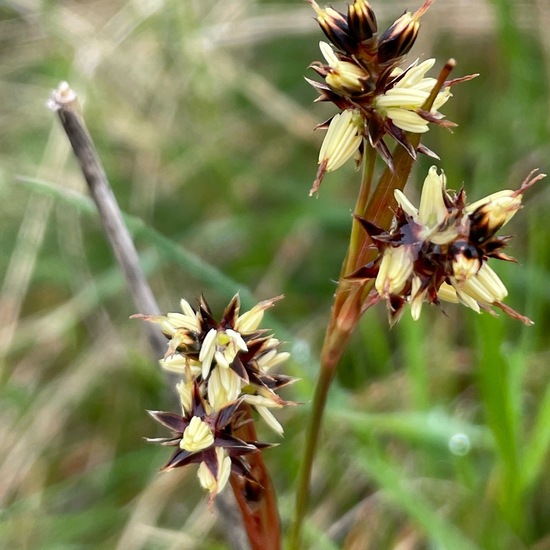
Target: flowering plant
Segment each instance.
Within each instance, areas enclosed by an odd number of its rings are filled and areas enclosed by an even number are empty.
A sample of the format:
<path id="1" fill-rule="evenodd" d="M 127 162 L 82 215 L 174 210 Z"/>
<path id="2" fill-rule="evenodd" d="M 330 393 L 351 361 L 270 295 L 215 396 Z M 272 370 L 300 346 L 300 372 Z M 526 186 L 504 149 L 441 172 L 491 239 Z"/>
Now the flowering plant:
<path id="1" fill-rule="evenodd" d="M 240 298 L 236 294 L 227 307 L 220 321 L 216 321 L 206 300 L 201 297 L 197 311 L 185 300 L 181 300 L 181 311 L 159 316 L 137 314 L 133 316 L 159 325 L 168 342 L 168 349 L 160 366 L 181 376 L 181 380 L 176 386 L 182 410 L 182 416 L 166 412 L 150 411 L 151 416 L 173 432 L 173 437 L 148 439 L 152 442 L 178 447 L 163 470 L 167 470 L 199 462 L 198 474 L 201 485 L 208 490 L 213 498 L 225 487 L 231 471 L 245 479 L 248 484 L 261 488 L 244 456 L 271 446 L 257 441 L 244 441 L 236 436 L 248 416 L 245 404 L 250 405 L 276 433 L 282 435 L 283 429 L 269 409 L 293 404 L 282 399 L 276 391 L 294 381 L 291 377 L 269 373 L 269 369 L 288 360 L 289 353 L 279 351 L 280 342 L 266 331 L 259 328 L 265 310 L 273 306 L 282 296 L 261 302 L 245 313 L 240 314 Z"/>
<path id="2" fill-rule="evenodd" d="M 516 261 L 502 251 L 511 237 L 496 237 L 496 232 L 509 221 L 521 206 L 522 193 L 542 177 L 530 175 L 517 191 L 504 190 L 467 205 L 465 190 L 452 194 L 446 189 L 445 175 L 432 166 L 424 183 L 419 209 L 415 208 L 400 190 L 394 191 L 398 205 L 391 227 L 387 232 L 362 217 L 359 221 L 380 253 L 376 258 L 347 278 L 359 281 L 375 280 L 375 285 L 366 302 L 369 306 L 381 299 L 387 300 L 391 325 L 398 321 L 405 305 L 409 302 L 413 319 L 418 320 L 424 300 L 441 306 L 441 301 L 461 303 L 479 313 L 482 309 L 492 313 L 491 306 L 495 306 L 528 325 L 533 323 L 502 302 L 508 293 L 503 283 L 487 262 L 490 257 L 510 261 Z"/>
<path id="3" fill-rule="evenodd" d="M 296 502 L 295 522 L 291 536 L 291 549 L 301 548 L 301 531 L 309 497 L 309 480 L 328 392 L 344 350 L 362 314 L 381 300 L 386 301 L 391 326 L 399 320 L 407 304 L 414 320 L 418 319 L 424 302 L 441 306 L 445 302 L 459 302 L 477 312 L 486 311 L 494 315 L 495 307 L 530 326 L 532 321 L 504 304 L 507 288 L 487 262 L 491 258 L 516 261 L 502 251 L 511 237 L 496 234 L 520 208 L 524 192 L 544 176 L 533 171 L 517 190 L 499 191 L 468 205 L 464 188 L 455 192 L 447 189 L 445 174 L 433 166 L 426 177 L 418 210 L 402 192 L 419 153 L 438 159 L 437 155 L 420 142 L 431 124 L 449 128 L 457 126 L 438 111 L 451 97 L 450 87 L 478 76 L 474 74 L 449 80 L 456 61 L 449 59 L 436 79 L 425 75 L 435 66 L 435 60 L 405 62 L 404 57 L 412 48 L 419 30 L 421 17 L 434 1 L 426 0 L 417 11 L 405 13 L 379 35 L 374 11 L 366 0 L 355 0 L 344 14 L 330 7 L 321 9 L 314 0 L 309 0 L 316 13 L 319 25 L 331 44 L 320 42 L 320 49 L 326 62 L 310 65 L 325 82 L 309 81 L 320 93 L 317 101 L 331 101 L 341 111 L 317 128 L 327 129 L 318 158 L 319 168 L 309 195 L 318 192 L 324 176 L 354 157 L 358 166 L 363 165 L 361 183 L 354 211 L 349 246 L 343 264 L 321 353 L 320 368 L 316 386 Z M 386 168 L 374 186 L 374 175 L 377 156 L 385 162 Z M 392 152 L 388 145 L 389 138 L 397 144 Z"/>
<path id="4" fill-rule="evenodd" d="M 57 176 L 66 156 L 51 133 L 38 177 L 16 177 L 34 192 L 19 230 L 5 232 L 15 240 L 3 287 L 3 344 L 15 368 L 6 372 L 8 426 L 4 442 L 3 510 L 11 520 L 3 523 L 2 539 L 10 547 L 80 543 L 78 528 L 66 540 L 59 526 L 79 520 L 95 529 L 88 542 L 123 548 L 164 545 L 212 547 L 202 539 L 216 509 L 220 528 L 211 535 L 236 547 L 258 550 L 302 549 L 343 543 L 343 548 L 546 548 L 549 539 L 544 494 L 550 444 L 550 408 L 543 315 L 547 303 L 544 271 L 534 266 L 517 269 L 510 251 L 512 226 L 543 174 L 506 178 L 509 152 L 517 153 L 522 171 L 547 149 L 543 50 L 536 56 L 536 33 L 524 33 L 532 11 L 508 1 L 492 3 L 501 29 L 501 42 L 483 40 L 488 54 L 473 60 L 495 68 L 495 78 L 484 78 L 469 111 L 474 131 L 452 155 L 450 131 L 465 107 L 457 102 L 475 74 L 455 77 L 455 61 L 437 59 L 416 41 L 429 16 L 438 17 L 436 33 L 464 30 L 466 18 L 485 24 L 483 2 L 472 11 L 452 2 L 425 17 L 434 0 L 411 0 L 410 10 L 389 20 L 392 3 L 372 7 L 366 0 L 349 0 L 343 11 L 308 0 L 323 34 L 307 80 L 330 117 L 315 128 L 322 137 L 298 202 L 285 185 L 263 186 L 273 174 L 292 166 L 279 156 L 288 143 L 265 146 L 272 134 L 253 141 L 239 139 L 244 120 L 234 108 L 245 98 L 297 134 L 316 126 L 303 111 L 245 66 L 248 61 L 289 63 L 287 50 L 234 47 L 266 38 L 265 26 L 300 24 L 301 5 L 258 6 L 243 13 L 229 1 L 212 7 L 206 2 L 154 3 L 144 10 L 111 10 L 97 19 L 103 38 L 113 33 L 120 67 L 133 65 L 128 55 L 139 54 L 133 71 L 115 79 L 131 109 L 119 109 L 110 80 L 107 90 L 116 131 L 135 141 L 137 163 L 119 162 L 120 147 L 113 148 L 109 166 L 123 166 L 119 181 L 142 180 L 148 193 L 130 195 L 144 200 L 162 196 L 154 217 L 176 208 L 177 219 L 198 220 L 189 242 L 210 256 L 223 249 L 225 261 L 246 250 L 231 267 L 239 283 L 140 220 L 121 214 L 71 86 L 63 82 L 48 101 L 68 136 L 135 306 L 176 402 L 160 406 L 147 378 L 141 380 L 150 417 L 137 415 L 150 425 L 138 428 L 154 446 L 118 466 L 109 456 L 136 444 L 133 429 L 112 429 L 114 441 L 89 429 L 89 409 L 104 426 L 119 428 L 121 403 L 135 410 L 136 388 L 124 371 L 119 382 L 95 369 L 117 361 L 106 315 L 87 315 L 118 288 L 109 276 L 95 289 L 81 265 L 74 274 L 58 271 L 80 291 L 64 308 L 27 318 L 27 302 L 42 305 L 52 296 L 26 292 L 54 198 L 89 212 L 88 198 L 42 178 Z M 300 277 L 284 279 L 300 261 L 307 268 L 328 265 L 334 251 L 309 231 L 311 214 L 307 191 L 319 198 L 317 206 L 339 215 L 325 199 L 339 175 L 331 173 L 352 162 L 362 170 L 350 187 L 357 200 L 349 217 L 350 235 L 319 354 L 298 338 L 306 332 L 318 334 L 319 320 L 296 323 L 293 337 L 264 329 L 264 316 L 281 297 L 257 302 L 244 285 L 258 265 L 251 257 L 255 243 L 265 259 L 291 218 L 293 225 L 257 288 L 259 299 L 285 292 L 311 305 L 315 290 Z M 125 222 L 153 248 L 149 268 L 173 260 L 197 282 L 229 300 L 219 316 L 203 296 L 161 315 Z M 52 368 L 65 347 L 51 344 L 55 335 L 71 329 L 84 315 L 94 346 L 63 381 Z M 167 205 L 150 174 L 157 165 L 172 183 L 183 174 L 200 185 L 187 185 L 186 204 Z M 56 208 L 60 249 L 71 260 L 89 255 L 79 235 L 63 230 L 75 220 Z M 324 455 L 313 470 L 329 390 L 336 375 L 347 389 L 367 386 L 332 400 Z M 183 498 L 176 469 L 206 493 L 194 511 L 170 500 Z M 128 474 L 148 464 L 153 452 L 163 474 L 139 498 L 133 498 L 147 481 Z M 66 22 L 71 35 L 88 11 L 70 0 L 50 23 Z M 548 259 L 544 228 L 538 224 L 527 241 L 529 252 L 540 264 Z M 292 359 L 306 372 L 305 381 L 288 394 L 287 344 L 292 339 Z M 276 494 L 267 465 L 280 458 L 276 471 L 297 496 L 294 510 L 287 493 Z M 74 68 L 86 83 L 90 74 L 88 39 L 76 53 Z M 16 37 L 33 29 L 34 16 L 3 21 Z M 152 116 L 140 132 L 127 131 L 126 115 L 142 117 L 144 104 Z M 205 17 L 198 32 L 170 32 L 183 12 L 186 31 L 193 16 Z M 156 17 L 165 36 L 178 36 L 167 52 L 162 37 L 149 38 Z M 344 515 L 320 536 L 314 525 L 346 509 Z M 76 499 L 67 496 L 59 475 L 74 474 Z M 247 207 L 244 219 L 221 219 L 233 204 Z M 281 216 L 269 216 L 277 193 L 288 196 Z M 318 503 L 307 526 L 311 471 Z M 104 476 L 105 499 L 96 491 L 97 467 L 115 474 Z M 94 38 L 91 69 L 104 66 L 99 49 Z M 77 516 L 71 508 L 93 500 L 99 505 Z M 41 35 L 59 37 L 57 27 L 34 25 Z M 61 445 L 77 426 L 82 444 Z M 38 491 L 43 481 L 61 488 L 62 495 Z M 154 528 L 156 520 L 179 523 L 174 531 Z M 235 194 L 217 202 L 229 177 Z M 22 360 L 20 349 L 37 345 L 39 353 Z M 203 182 L 207 173 L 221 175 L 215 189 Z M 131 491 L 120 491 L 116 472 L 122 472 Z M 429 137 L 449 136 L 444 144 L 427 147 Z M 261 162 L 249 171 L 249 145 Z M 351 340 L 364 313 L 370 314 L 353 344 Z M 227 223 L 239 232 L 237 240 L 222 231 Z M 167 155 L 157 153 L 163 143 L 177 144 Z M 82 482 L 87 471 L 94 475 L 87 494 Z M 307 404 L 290 412 L 294 394 Z M 515 246 L 519 261 L 526 262 L 525 247 Z M 245 14 L 242 26 L 227 16 Z M 48 201 L 35 200 L 34 191 L 44 192 Z M 104 422 L 96 407 L 117 422 Z M 86 20 L 77 33 L 93 31 Z M 115 525 L 125 526 L 116 544 Z M 459 175 L 466 165 L 470 174 L 462 182 Z M 152 157 L 143 147 L 156 142 Z M 529 327 L 536 322 L 540 337 Z"/>
<path id="5" fill-rule="evenodd" d="M 349 5 L 347 16 L 331 8 L 321 9 L 314 0 L 310 0 L 321 28 L 334 47 L 325 42 L 320 42 L 320 49 L 327 64 L 316 62 L 310 66 L 325 79 L 324 83 L 306 79 L 321 93 L 316 101 L 331 101 L 342 111 L 318 127 L 328 129 L 319 156 L 319 170 L 310 194 L 317 192 L 326 172 L 334 171 L 354 155 L 359 165 L 366 144 L 375 149 L 388 166 L 393 169 L 393 157 L 384 138 L 387 135 L 404 148 L 414 160 L 418 151 L 437 158 L 436 154 L 423 145 L 413 145 L 407 133 L 421 134 L 427 132 L 430 122 L 448 128 L 457 125 L 447 119 L 438 111 L 451 97 L 450 86 L 478 76 L 472 75 L 437 84 L 437 80 L 425 75 L 435 65 L 435 59 L 429 59 L 421 63 L 417 60 L 402 68 L 404 56 L 410 51 L 417 37 L 420 18 L 434 1 L 428 0 L 413 14 L 406 12 L 378 37 L 375 15 L 368 2 L 361 0 Z M 435 94 L 428 109 L 423 108 L 434 90 Z"/>
<path id="6" fill-rule="evenodd" d="M 323 81 L 307 79 L 319 94 L 317 101 L 333 103 L 339 111 L 316 128 L 327 130 L 318 155 L 318 170 L 309 195 L 318 193 L 324 177 L 354 157 L 357 167 L 364 167 L 352 222 L 349 247 L 344 260 L 321 353 L 320 366 L 297 492 L 295 519 L 288 546 L 293 550 L 302 548 L 302 523 L 307 510 L 310 475 L 329 387 L 350 337 L 363 313 L 380 301 L 386 302 L 391 326 L 398 322 L 408 305 L 413 319 L 419 319 L 424 302 L 443 308 L 443 303 L 460 303 L 476 311 L 496 315 L 495 308 L 528 325 L 533 322 L 504 303 L 508 289 L 490 265 L 488 260 L 516 261 L 503 251 L 511 237 L 496 235 L 521 207 L 523 194 L 544 175 L 531 172 L 518 189 L 498 191 L 469 204 L 465 189 L 449 190 L 444 172 L 432 165 L 425 179 L 418 209 L 403 191 L 419 153 L 440 160 L 420 139 L 434 125 L 448 129 L 457 125 L 439 112 L 452 97 L 451 87 L 479 76 L 475 74 L 449 79 L 456 62 L 449 59 L 436 77 L 428 76 L 437 60 L 405 59 L 416 41 L 422 17 L 434 0 L 426 0 L 414 13 L 406 12 L 379 34 L 375 13 L 366 0 L 354 0 L 344 13 L 309 0 L 326 39 L 318 44 L 324 61 L 309 65 Z M 150 410 L 151 416 L 170 431 L 172 435 L 148 440 L 176 448 L 164 471 L 197 463 L 199 482 L 210 493 L 210 503 L 231 482 L 253 548 L 280 548 L 279 524 L 276 512 L 274 492 L 260 454 L 272 445 L 258 441 L 253 425 L 255 413 L 280 435 L 284 429 L 271 410 L 295 404 L 280 397 L 279 390 L 295 380 L 270 371 L 290 356 L 280 350 L 281 342 L 259 327 L 265 311 L 281 297 L 261 302 L 242 315 L 238 295 L 232 299 L 218 322 L 203 297 L 196 310 L 184 299 L 179 313 L 133 316 L 159 325 L 169 344 L 161 366 L 182 378 L 176 386 L 182 414 Z M 378 157 L 385 164 L 376 186 L 373 178 Z"/>

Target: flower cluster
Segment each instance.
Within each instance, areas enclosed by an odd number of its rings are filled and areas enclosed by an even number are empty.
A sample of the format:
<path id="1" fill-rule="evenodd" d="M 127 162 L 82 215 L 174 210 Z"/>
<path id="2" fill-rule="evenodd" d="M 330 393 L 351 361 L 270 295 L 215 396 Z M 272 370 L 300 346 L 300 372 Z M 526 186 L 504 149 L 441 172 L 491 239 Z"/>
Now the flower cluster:
<path id="1" fill-rule="evenodd" d="M 314 0 L 309 0 L 317 15 L 317 22 L 332 45 L 320 41 L 320 49 L 326 63 L 315 62 L 310 66 L 325 82 L 306 80 L 321 93 L 316 101 L 331 101 L 342 111 L 319 126 L 328 130 L 319 154 L 319 170 L 310 194 L 317 191 L 326 172 L 334 171 L 353 156 L 360 160 L 364 146 L 364 138 L 377 151 L 389 166 L 393 166 L 391 153 L 383 138 L 387 135 L 404 147 L 414 159 L 418 151 L 438 157 L 421 144 L 416 149 L 408 139 L 407 132 L 422 133 L 428 131 L 428 122 L 449 127 L 456 125 L 446 120 L 438 110 L 451 97 L 450 85 L 470 79 L 474 75 L 440 83 L 426 75 L 436 62 L 433 58 L 420 63 L 416 60 L 404 69 L 400 66 L 416 39 L 419 28 L 419 20 L 434 0 L 428 0 L 414 13 L 406 12 L 379 36 L 375 14 L 366 0 L 355 0 L 345 15 L 332 8 L 321 9 Z M 424 107 L 434 88 L 438 90 L 430 110 L 426 111 Z"/>
<path id="2" fill-rule="evenodd" d="M 374 287 L 367 301 L 369 306 L 382 299 L 387 301 L 391 325 L 398 321 L 406 304 L 410 305 L 413 319 L 418 319 L 424 301 L 440 305 L 441 301 L 461 303 L 479 312 L 485 310 L 494 313 L 492 306 L 498 307 L 511 316 L 531 325 L 530 320 L 503 303 L 508 290 L 486 261 L 490 258 L 516 261 L 502 251 L 511 237 L 495 235 L 521 207 L 522 194 L 545 175 L 531 173 L 517 190 L 500 191 L 467 205 L 464 188 L 456 193 L 446 190 L 446 177 L 433 166 L 429 171 L 423 186 L 419 208 L 415 208 L 401 191 L 395 190 L 395 196 L 398 206 L 390 229 L 385 231 L 367 220 L 359 218 L 360 222 L 379 252 L 375 260 L 362 267 L 348 278 L 362 282 L 374 279 Z"/>
<path id="3" fill-rule="evenodd" d="M 255 441 L 245 441 L 234 435 L 246 420 L 243 414 L 243 406 L 247 404 L 257 411 L 272 429 L 282 435 L 283 429 L 270 410 L 291 404 L 277 394 L 278 389 L 294 381 L 291 377 L 269 373 L 270 369 L 286 360 L 290 354 L 279 351 L 280 342 L 265 330 L 259 328 L 265 310 L 273 306 L 280 297 L 261 302 L 247 312 L 240 314 L 240 300 L 237 294 L 227 306 L 220 321 L 216 321 L 206 301 L 201 297 L 197 311 L 186 300 L 181 301 L 181 313 L 168 313 L 162 316 L 140 315 L 132 316 L 160 325 L 162 332 L 169 340 L 167 352 L 160 365 L 182 377 L 177 387 L 183 415 L 157 411 L 149 411 L 153 418 L 172 431 L 172 437 L 148 440 L 178 448 L 163 469 L 167 470 L 193 463 L 199 463 L 198 475 L 201 485 L 210 492 L 212 498 L 224 488 L 231 472 L 244 477 L 251 483 L 257 483 L 244 457 L 271 445 Z"/>

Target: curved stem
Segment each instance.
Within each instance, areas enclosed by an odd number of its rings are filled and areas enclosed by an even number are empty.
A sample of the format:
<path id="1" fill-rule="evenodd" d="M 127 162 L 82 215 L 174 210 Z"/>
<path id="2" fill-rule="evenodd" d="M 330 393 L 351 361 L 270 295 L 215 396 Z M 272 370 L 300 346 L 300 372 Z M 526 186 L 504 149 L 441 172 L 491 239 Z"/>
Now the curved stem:
<path id="1" fill-rule="evenodd" d="M 306 435 L 305 451 L 301 463 L 296 496 L 295 515 L 288 546 L 289 550 L 297 550 L 301 549 L 302 526 L 309 502 L 309 489 L 310 475 L 320 433 L 328 392 L 342 354 L 352 333 L 359 315 L 360 286 L 351 286 L 343 277 L 352 272 L 356 261 L 356 257 L 361 248 L 361 240 L 364 233 L 354 218 L 350 240 L 350 244 L 342 266 L 341 277 L 335 295 L 330 318 L 321 352 L 320 371 L 316 384 L 312 404 L 312 409 Z M 376 151 L 369 144 L 364 159 L 362 181 L 354 212 L 358 215 L 363 215 L 367 208 L 372 182 L 376 157 Z M 349 315 L 342 315 L 345 309 L 349 310 Z M 353 306 L 346 309 L 346 304 Z M 354 309 L 353 304 L 358 305 Z"/>
<path id="2" fill-rule="evenodd" d="M 343 277 L 361 266 L 366 254 L 370 249 L 371 240 L 363 230 L 356 232 L 352 229 L 348 251 L 343 264 L 342 273 L 334 298 L 330 319 L 325 336 L 321 354 L 320 371 L 315 388 L 310 419 L 307 430 L 306 444 L 300 470 L 296 498 L 295 517 L 288 546 L 289 550 L 301 550 L 302 524 L 309 504 L 309 484 L 311 471 L 320 433 L 328 392 L 342 355 L 362 313 L 362 303 L 369 288 L 358 284 L 352 284 Z M 355 212 L 365 214 L 375 223 L 382 221 L 387 212 L 391 215 L 391 211 L 388 207 L 389 201 L 393 200 L 393 186 L 403 188 L 414 161 L 403 148 L 398 148 L 394 155 L 394 165 L 401 168 L 394 173 L 386 169 L 370 201 L 365 198 L 371 183 L 375 158 L 368 154 L 365 158 L 366 166 Z"/>

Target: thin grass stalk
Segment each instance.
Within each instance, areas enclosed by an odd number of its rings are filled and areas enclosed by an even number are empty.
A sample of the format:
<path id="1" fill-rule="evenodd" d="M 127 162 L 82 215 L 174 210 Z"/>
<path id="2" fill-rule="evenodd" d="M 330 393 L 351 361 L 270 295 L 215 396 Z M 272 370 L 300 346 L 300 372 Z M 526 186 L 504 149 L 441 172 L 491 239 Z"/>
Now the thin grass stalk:
<path id="1" fill-rule="evenodd" d="M 336 292 L 321 352 L 319 376 L 317 380 L 313 399 L 311 415 L 306 434 L 306 445 L 299 474 L 294 522 L 290 535 L 289 550 L 299 550 L 302 546 L 302 527 L 309 503 L 309 487 L 311 471 L 317 446 L 329 389 L 335 375 L 337 367 L 361 316 L 368 307 L 366 299 L 372 287 L 372 282 L 362 285 L 350 283 L 345 277 L 369 261 L 372 241 L 365 231 L 354 231 L 353 225 L 348 250 Z M 374 163 L 370 166 L 371 154 L 367 153 L 364 160 L 365 164 L 364 175 L 355 211 L 362 212 L 368 220 L 381 227 L 388 227 L 393 215 L 391 207 L 394 203 L 394 190 L 403 190 L 415 161 L 403 147 L 396 146 L 393 157 L 394 163 L 393 171 L 387 166 L 369 200 L 365 201 L 364 192 L 370 190 Z M 455 61 L 450 59 L 441 71 L 436 84 L 422 108 L 430 112 L 435 99 L 455 65 Z M 415 149 L 420 143 L 420 135 L 408 133 L 406 137 Z"/>

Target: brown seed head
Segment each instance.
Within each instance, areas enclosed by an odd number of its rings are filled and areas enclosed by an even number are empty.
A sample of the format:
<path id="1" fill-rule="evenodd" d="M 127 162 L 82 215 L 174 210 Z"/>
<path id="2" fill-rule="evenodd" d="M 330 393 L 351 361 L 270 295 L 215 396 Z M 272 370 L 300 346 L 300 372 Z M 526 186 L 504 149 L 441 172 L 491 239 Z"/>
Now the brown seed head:
<path id="1" fill-rule="evenodd" d="M 452 259 L 452 272 L 454 277 L 457 282 L 462 283 L 475 276 L 481 267 L 482 257 L 477 248 L 467 241 L 456 240 L 450 248 L 450 252 Z"/>
<path id="2" fill-rule="evenodd" d="M 330 7 L 321 9 L 314 0 L 309 0 L 317 15 L 317 21 L 323 32 L 330 41 L 339 49 L 344 52 L 354 52 L 357 46 L 356 42 L 350 35 L 347 17 Z"/>
<path id="3" fill-rule="evenodd" d="M 377 23 L 375 14 L 369 4 L 366 0 L 356 0 L 352 5 L 348 6 L 348 18 L 349 32 L 358 42 L 362 42 L 371 38 L 377 31 Z"/>
<path id="4" fill-rule="evenodd" d="M 378 62 L 385 63 L 402 56 L 408 53 L 412 47 L 416 39 L 420 25 L 418 18 L 407 11 L 389 27 L 383 34 L 380 39 L 378 49 Z"/>

